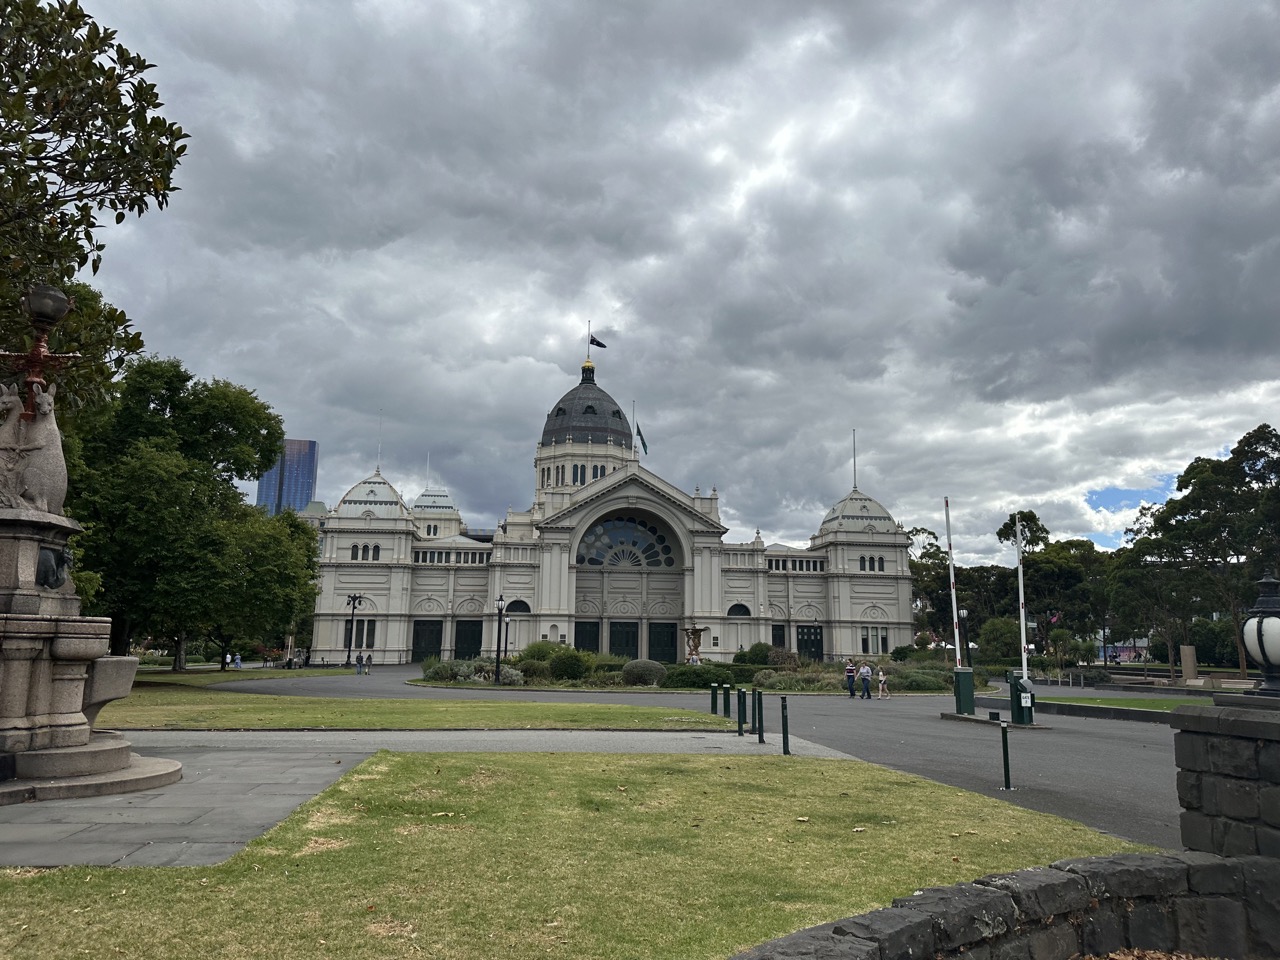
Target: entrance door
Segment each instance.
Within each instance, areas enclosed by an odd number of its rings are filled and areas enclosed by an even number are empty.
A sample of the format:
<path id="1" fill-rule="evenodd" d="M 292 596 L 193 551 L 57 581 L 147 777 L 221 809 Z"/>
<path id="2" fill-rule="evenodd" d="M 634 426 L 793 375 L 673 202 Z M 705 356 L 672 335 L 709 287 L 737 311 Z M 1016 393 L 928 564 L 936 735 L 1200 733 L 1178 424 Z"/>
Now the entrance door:
<path id="1" fill-rule="evenodd" d="M 638 659 L 639 624 L 635 622 L 611 622 L 610 626 L 609 639 L 609 653 L 625 657 L 629 660 Z"/>
<path id="2" fill-rule="evenodd" d="M 663 663 L 677 663 L 677 623 L 650 623 L 648 629 L 648 658 Z"/>
<path id="3" fill-rule="evenodd" d="M 440 659 L 442 650 L 443 620 L 415 620 L 413 624 L 411 662 L 417 663 L 430 658 Z"/>
<path id="4" fill-rule="evenodd" d="M 771 632 L 772 646 L 780 648 L 786 648 L 786 628 L 785 624 L 778 624 L 776 623 L 771 625 Z"/>
<path id="5" fill-rule="evenodd" d="M 797 627 L 797 653 L 801 658 L 821 662 L 824 658 L 823 635 L 823 628 L 819 625 L 802 625 Z"/>
<path id="6" fill-rule="evenodd" d="M 483 620 L 457 620 L 455 626 L 455 659 L 462 660 L 478 659 L 481 655 L 483 631 Z"/>
<path id="7" fill-rule="evenodd" d="M 600 623 L 596 621 L 576 621 L 574 628 L 574 647 L 580 651 L 598 653 L 600 649 Z"/>

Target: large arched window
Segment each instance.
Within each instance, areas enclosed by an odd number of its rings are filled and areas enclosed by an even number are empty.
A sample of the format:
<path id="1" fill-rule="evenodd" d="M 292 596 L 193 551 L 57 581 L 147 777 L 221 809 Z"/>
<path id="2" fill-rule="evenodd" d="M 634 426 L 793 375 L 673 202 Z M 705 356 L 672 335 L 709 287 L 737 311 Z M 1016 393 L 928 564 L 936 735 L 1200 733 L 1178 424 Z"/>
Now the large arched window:
<path id="1" fill-rule="evenodd" d="M 377 561 L 380 559 L 380 546 L 375 544 L 372 548 L 372 560 Z"/>
<path id="2" fill-rule="evenodd" d="M 671 568 L 677 563 L 672 539 L 656 525 L 636 517 L 619 515 L 598 521 L 587 530 L 579 544 L 577 559 L 578 565 L 622 567 Z"/>
<path id="3" fill-rule="evenodd" d="M 867 559 L 865 555 L 859 557 L 859 569 L 862 571 L 867 571 L 867 566 L 866 561 Z"/>
<path id="4" fill-rule="evenodd" d="M 505 608 L 505 613 L 510 614 L 526 614 L 531 613 L 531 609 L 526 601 L 519 599 L 508 602 Z"/>
<path id="5" fill-rule="evenodd" d="M 353 544 L 351 548 L 351 560 L 355 561 L 359 559 L 359 546 L 354 544 Z"/>
<path id="6" fill-rule="evenodd" d="M 366 544 L 362 546 L 361 553 L 361 559 L 366 561 L 369 560 L 370 554 L 370 546 Z"/>
<path id="7" fill-rule="evenodd" d="M 735 603 L 727 610 L 727 616 L 732 617 L 747 617 L 751 616 L 750 610 L 745 604 L 739 603 Z"/>
<path id="8" fill-rule="evenodd" d="M 882 556 L 877 558 L 879 572 L 884 572 L 885 568 L 884 563 L 884 557 Z"/>

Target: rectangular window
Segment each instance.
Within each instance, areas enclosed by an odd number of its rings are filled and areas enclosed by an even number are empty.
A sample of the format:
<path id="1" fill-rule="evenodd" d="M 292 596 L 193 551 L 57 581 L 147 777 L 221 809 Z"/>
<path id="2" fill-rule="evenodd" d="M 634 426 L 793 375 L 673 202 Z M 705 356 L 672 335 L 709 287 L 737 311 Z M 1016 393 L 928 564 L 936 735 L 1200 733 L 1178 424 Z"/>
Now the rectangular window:
<path id="1" fill-rule="evenodd" d="M 365 643 L 367 649 L 372 649 L 375 645 L 375 634 L 376 622 L 370 619 L 367 623 L 367 629 Z"/>
<path id="2" fill-rule="evenodd" d="M 861 653 L 866 654 L 870 653 L 869 646 L 869 628 L 865 626 L 861 628 Z"/>
<path id="3" fill-rule="evenodd" d="M 355 634 L 355 641 L 354 645 L 356 649 L 360 649 L 364 647 L 365 620 L 357 620 L 355 624 L 356 629 Z"/>
<path id="4" fill-rule="evenodd" d="M 889 647 L 888 628 L 882 628 L 881 631 L 880 652 L 883 654 L 888 653 Z"/>

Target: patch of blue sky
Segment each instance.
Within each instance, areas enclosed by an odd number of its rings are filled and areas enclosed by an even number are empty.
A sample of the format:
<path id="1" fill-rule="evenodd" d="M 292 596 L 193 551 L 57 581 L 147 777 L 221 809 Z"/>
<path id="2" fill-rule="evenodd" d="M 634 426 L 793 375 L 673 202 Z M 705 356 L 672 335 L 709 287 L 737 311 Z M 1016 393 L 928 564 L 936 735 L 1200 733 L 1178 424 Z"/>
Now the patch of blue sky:
<path id="1" fill-rule="evenodd" d="M 1161 477 L 1156 485 L 1143 489 L 1111 487 L 1086 492 L 1086 502 L 1092 509 L 1109 511 L 1134 510 L 1146 503 L 1164 503 L 1173 492 L 1177 475 L 1169 474 Z"/>

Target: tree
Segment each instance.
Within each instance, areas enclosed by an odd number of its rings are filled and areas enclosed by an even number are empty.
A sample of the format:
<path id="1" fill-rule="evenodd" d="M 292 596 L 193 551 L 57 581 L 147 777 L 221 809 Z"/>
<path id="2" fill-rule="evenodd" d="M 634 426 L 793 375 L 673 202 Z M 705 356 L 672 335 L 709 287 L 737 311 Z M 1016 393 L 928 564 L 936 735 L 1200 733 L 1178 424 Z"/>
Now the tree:
<path id="1" fill-rule="evenodd" d="M 1049 541 L 1049 531 L 1039 519 L 1034 511 L 1017 511 L 1012 513 L 996 532 L 997 538 L 1001 543 L 1016 543 L 1016 522 L 1020 520 L 1022 528 L 1022 540 L 1024 552 L 1035 551 L 1045 546 Z"/>
<path id="2" fill-rule="evenodd" d="M 181 670 L 187 641 L 216 631 L 261 634 L 296 617 L 299 598 L 314 578 L 314 568 L 298 564 L 296 517 L 267 530 L 251 518 L 233 481 L 256 479 L 278 458 L 283 448 L 283 428 L 278 417 L 249 390 L 221 381 L 197 382 L 178 361 L 147 358 L 129 365 L 114 403 L 84 423 L 69 510 L 87 529 L 78 539 L 85 567 L 101 576 L 101 594 L 87 599 L 86 611 L 112 617 L 112 652 L 123 655 L 136 633 L 171 638 L 179 651 L 174 667 Z M 229 610 L 249 600 L 264 606 L 255 612 Z M 302 577 L 305 583 L 280 586 L 288 576 Z"/>
<path id="3" fill-rule="evenodd" d="M 97 234 L 100 214 L 111 211 L 117 224 L 131 212 L 140 216 L 153 204 L 162 209 L 175 189 L 171 178 L 185 151 L 187 134 L 155 112 L 163 105 L 145 74 L 153 66 L 115 41 L 116 32 L 99 26 L 74 0 L 0 0 L 0 165 L 6 173 L 0 180 L 0 324 L 18 323 L 18 297 L 36 281 L 60 284 L 88 264 L 96 274 L 104 247 Z M 14 343 L 14 330 L 0 330 L 0 338 Z"/>

